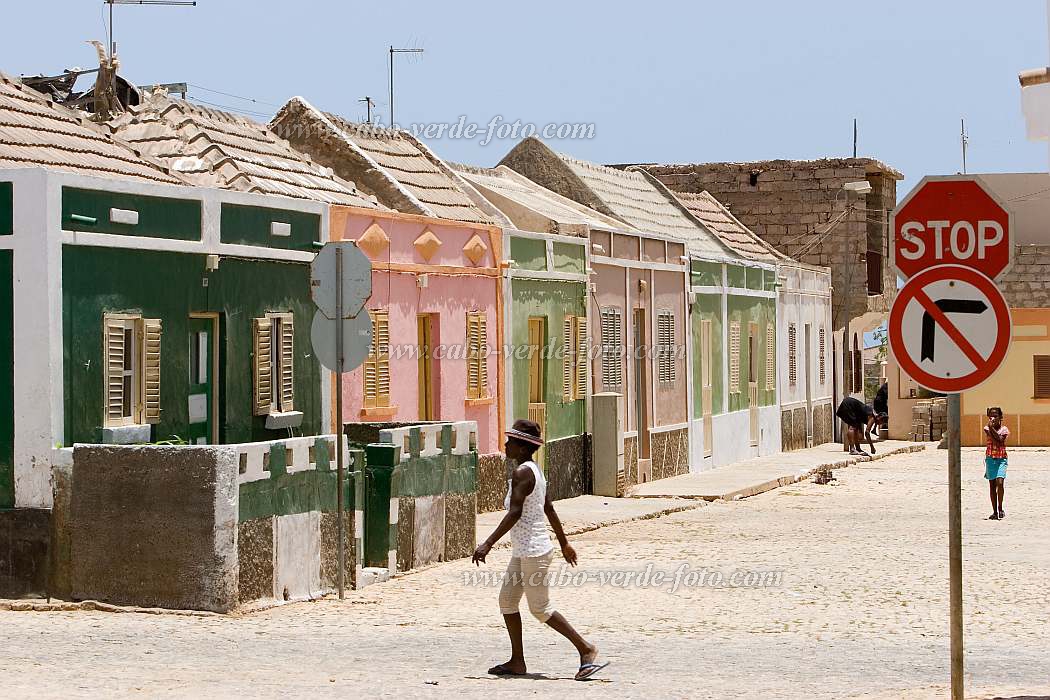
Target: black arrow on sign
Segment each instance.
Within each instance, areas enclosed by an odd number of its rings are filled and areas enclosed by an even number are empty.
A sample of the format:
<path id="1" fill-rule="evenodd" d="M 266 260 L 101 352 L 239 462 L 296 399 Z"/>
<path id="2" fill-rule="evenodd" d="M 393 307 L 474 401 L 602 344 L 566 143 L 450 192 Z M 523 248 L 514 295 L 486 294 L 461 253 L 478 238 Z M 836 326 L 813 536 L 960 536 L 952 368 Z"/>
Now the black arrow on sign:
<path id="1" fill-rule="evenodd" d="M 934 302 L 937 307 L 946 314 L 950 313 L 979 314 L 984 312 L 988 307 L 984 301 L 976 300 L 945 299 Z M 935 320 L 928 312 L 924 311 L 922 321 L 921 353 L 920 361 L 928 359 L 934 361 L 935 326 Z"/>

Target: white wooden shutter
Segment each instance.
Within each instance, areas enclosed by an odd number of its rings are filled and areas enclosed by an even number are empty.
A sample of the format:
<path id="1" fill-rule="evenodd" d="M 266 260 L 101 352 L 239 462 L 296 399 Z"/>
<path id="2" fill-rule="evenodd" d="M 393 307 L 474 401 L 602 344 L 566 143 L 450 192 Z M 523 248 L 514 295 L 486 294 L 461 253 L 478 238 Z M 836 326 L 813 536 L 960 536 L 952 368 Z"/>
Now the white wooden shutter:
<path id="1" fill-rule="evenodd" d="M 255 415 L 268 415 L 271 411 L 273 400 L 272 333 L 272 320 L 268 318 L 253 318 L 253 402 Z"/>
<path id="2" fill-rule="evenodd" d="M 660 382 L 670 383 L 675 381 L 676 375 L 674 332 L 674 313 L 669 311 L 663 311 L 658 314 L 657 332 L 658 362 L 658 377 Z"/>
<path id="3" fill-rule="evenodd" d="M 124 386 L 125 326 L 121 320 L 104 317 L 105 383 L 105 422 L 107 426 L 123 424 Z"/>
<path id="4" fill-rule="evenodd" d="M 766 386 L 766 391 L 773 391 L 776 387 L 776 378 L 775 374 L 776 370 L 775 362 L 776 344 L 776 330 L 774 324 L 767 324 L 766 329 L 766 352 L 765 356 Z M 795 326 L 791 326 L 792 330 Z"/>
<path id="5" fill-rule="evenodd" d="M 575 399 L 580 400 L 586 399 L 588 392 L 589 342 L 587 320 L 585 316 L 576 316 L 575 321 L 575 339 L 576 343 L 575 372 Z"/>
<path id="6" fill-rule="evenodd" d="M 285 314 L 280 317 L 280 385 L 280 406 L 282 411 L 294 411 L 294 320 L 292 314 Z"/>
<path id="7" fill-rule="evenodd" d="M 563 359 L 562 402 L 569 402 L 574 400 L 574 392 L 576 365 L 576 355 L 574 345 L 574 316 L 565 316 L 563 323 L 562 345 Z"/>
<path id="8" fill-rule="evenodd" d="M 741 330 L 739 321 L 734 321 L 730 323 L 730 375 L 729 379 L 730 385 L 730 393 L 740 393 L 740 334 Z"/>
<path id="9" fill-rule="evenodd" d="M 602 385 L 607 388 L 619 388 L 622 384 L 622 354 L 620 350 L 622 346 L 622 319 L 620 309 L 609 307 L 601 311 L 602 373 Z"/>
<path id="10" fill-rule="evenodd" d="M 161 415 L 160 398 L 161 370 L 160 366 L 161 352 L 162 321 L 158 319 L 143 319 L 143 377 L 142 381 L 143 391 L 143 422 L 150 424 L 156 424 L 160 422 Z"/>

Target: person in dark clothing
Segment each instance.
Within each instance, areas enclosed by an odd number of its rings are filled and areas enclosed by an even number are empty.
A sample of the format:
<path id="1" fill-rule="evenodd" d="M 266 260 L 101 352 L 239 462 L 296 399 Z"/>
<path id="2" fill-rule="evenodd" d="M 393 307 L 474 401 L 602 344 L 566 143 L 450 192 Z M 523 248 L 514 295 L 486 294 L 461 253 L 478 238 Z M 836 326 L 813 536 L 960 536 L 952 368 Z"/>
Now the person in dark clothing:
<path id="1" fill-rule="evenodd" d="M 873 406 L 876 414 L 888 414 L 888 383 L 884 382 L 879 388 L 874 397 Z"/>
<path id="2" fill-rule="evenodd" d="M 850 455 L 865 455 L 860 446 L 862 437 L 867 440 L 873 456 L 876 452 L 871 435 L 871 428 L 883 421 L 882 415 L 878 415 L 872 407 L 853 397 L 847 396 L 839 405 L 835 414 L 848 426 L 847 439 Z"/>

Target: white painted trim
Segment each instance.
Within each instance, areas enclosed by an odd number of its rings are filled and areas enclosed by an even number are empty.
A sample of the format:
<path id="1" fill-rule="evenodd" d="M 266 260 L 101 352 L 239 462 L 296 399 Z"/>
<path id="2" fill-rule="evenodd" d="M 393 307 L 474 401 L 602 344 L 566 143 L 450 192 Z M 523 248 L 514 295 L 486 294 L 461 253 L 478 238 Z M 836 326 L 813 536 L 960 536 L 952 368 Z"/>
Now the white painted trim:
<path id="1" fill-rule="evenodd" d="M 689 289 L 692 293 L 709 295 L 720 296 L 727 292 L 722 286 L 713 286 L 705 285 L 703 286 L 691 286 Z"/>
<path id="2" fill-rule="evenodd" d="M 589 246 L 589 239 L 581 237 L 562 234 L 533 232 L 516 229 L 505 229 L 505 234 L 512 238 L 516 237 L 532 239 L 538 239 L 578 245 L 584 247 Z"/>
<path id="3" fill-rule="evenodd" d="M 511 279 L 527 279 L 584 283 L 589 281 L 588 276 L 575 273 L 556 272 L 544 271 L 509 269 L 508 276 Z"/>
<path id="4" fill-rule="evenodd" d="M 690 272 L 688 265 L 684 263 L 674 264 L 669 263 L 649 262 L 615 257 L 594 255 L 592 253 L 591 260 L 593 264 L 600 264 L 621 267 L 639 269 L 667 271 L 686 274 Z"/>
<path id="5" fill-rule="evenodd" d="M 671 425 L 651 426 L 649 429 L 650 434 L 668 432 L 676 430 L 688 429 L 689 425 L 687 421 L 682 423 L 672 424 Z"/>
<path id="6" fill-rule="evenodd" d="M 62 244 L 114 248 L 207 255 L 212 254 L 229 257 L 238 257 L 290 262 L 311 263 L 317 253 L 235 244 L 209 244 L 203 241 L 192 241 L 92 232 L 85 232 L 62 230 Z"/>

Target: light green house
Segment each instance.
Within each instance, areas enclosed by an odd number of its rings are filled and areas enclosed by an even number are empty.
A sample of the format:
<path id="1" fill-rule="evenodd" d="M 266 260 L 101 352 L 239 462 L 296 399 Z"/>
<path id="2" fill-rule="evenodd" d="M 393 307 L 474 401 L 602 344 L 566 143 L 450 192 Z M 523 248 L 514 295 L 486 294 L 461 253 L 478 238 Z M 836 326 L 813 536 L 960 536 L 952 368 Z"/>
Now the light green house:
<path id="1" fill-rule="evenodd" d="M 587 246 L 590 229 L 615 224 L 604 216 L 551 192 L 506 167 L 491 169 L 454 165 L 455 172 L 467 183 L 469 192 L 500 212 L 503 217 L 504 247 L 508 260 L 504 278 L 506 306 L 504 317 L 508 350 L 505 404 L 509 422 L 525 416 L 542 425 L 546 442 L 543 457 L 553 498 L 567 498 L 590 492 L 589 449 L 587 413 L 590 396 L 589 363 Z"/>

